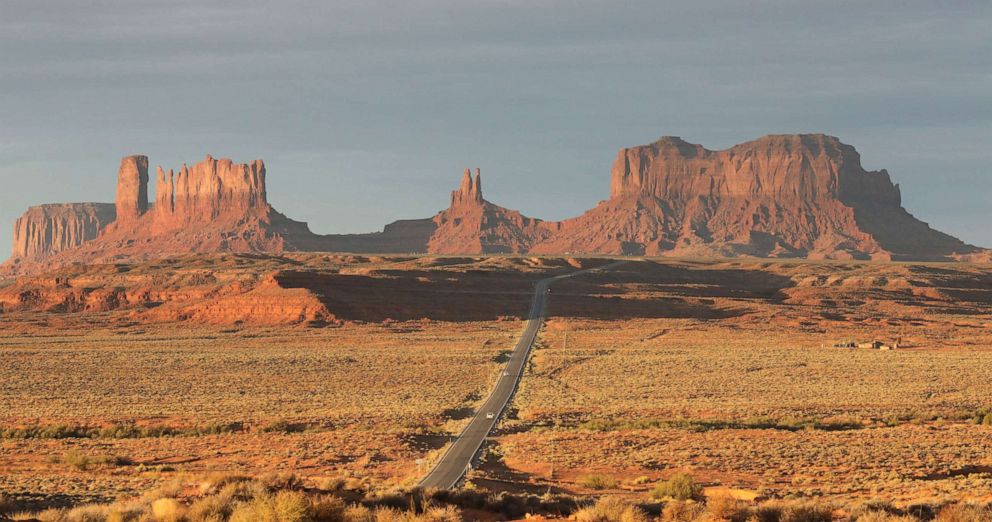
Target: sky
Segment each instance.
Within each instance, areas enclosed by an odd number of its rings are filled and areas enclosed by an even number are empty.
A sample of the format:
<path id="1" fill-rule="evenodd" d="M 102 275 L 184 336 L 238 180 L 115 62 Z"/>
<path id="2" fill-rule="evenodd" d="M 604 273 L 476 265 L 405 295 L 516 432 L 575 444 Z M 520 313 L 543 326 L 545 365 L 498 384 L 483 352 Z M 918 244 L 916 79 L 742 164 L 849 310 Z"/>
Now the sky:
<path id="1" fill-rule="evenodd" d="M 992 175 L 992 2 L 889 0 L 608 1 L 470 0 L 397 1 L 3 0 L 0 4 L 0 258 L 9 256 L 13 221 L 30 205 L 54 202 L 113 201 L 118 163 L 122 155 L 147 154 L 153 166 L 175 167 L 211 156 L 266 160 L 270 203 L 320 233 L 375 231 L 394 219 L 428 217 L 445 207 L 464 167 L 482 168 L 486 199 L 544 220 L 576 216 L 609 195 L 609 169 L 618 149 L 672 134 L 717 150 L 767 134 L 824 132 L 856 147 L 867 170 L 886 168 L 902 189 L 905 207 L 923 221 L 974 244 L 992 247 Z"/>

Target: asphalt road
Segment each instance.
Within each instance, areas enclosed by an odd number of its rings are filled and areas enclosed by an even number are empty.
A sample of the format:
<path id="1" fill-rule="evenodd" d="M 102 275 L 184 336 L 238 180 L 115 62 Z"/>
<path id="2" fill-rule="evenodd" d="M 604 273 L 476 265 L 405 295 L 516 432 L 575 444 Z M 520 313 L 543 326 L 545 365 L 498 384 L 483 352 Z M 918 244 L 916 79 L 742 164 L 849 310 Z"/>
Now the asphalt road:
<path id="1" fill-rule="evenodd" d="M 452 489 L 460 482 L 488 436 L 495 426 L 513 395 L 523 375 L 527 360 L 545 316 L 545 311 L 550 287 L 555 281 L 580 275 L 595 270 L 603 270 L 625 263 L 620 261 L 595 268 L 578 271 L 541 280 L 536 285 L 527 322 L 521 335 L 493 391 L 468 425 L 451 445 L 427 476 L 418 484 L 424 488 Z"/>

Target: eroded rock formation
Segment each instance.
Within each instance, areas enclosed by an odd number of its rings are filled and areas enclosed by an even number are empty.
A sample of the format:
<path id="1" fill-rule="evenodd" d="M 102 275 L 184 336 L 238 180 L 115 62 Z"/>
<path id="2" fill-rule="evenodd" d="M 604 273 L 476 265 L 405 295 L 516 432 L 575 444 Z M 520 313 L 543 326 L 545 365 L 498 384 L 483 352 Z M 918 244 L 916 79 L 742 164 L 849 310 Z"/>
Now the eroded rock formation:
<path id="1" fill-rule="evenodd" d="M 480 170 L 476 169 L 475 177 L 471 176 L 470 170 L 466 169 L 459 189 L 452 192 L 450 207 L 433 218 L 436 228 L 430 237 L 427 248 L 428 252 L 443 254 L 476 253 L 516 253 L 528 251 L 533 243 L 547 237 L 549 233 L 541 221 L 491 203 L 483 199 Z"/>
<path id="2" fill-rule="evenodd" d="M 132 225 L 138 221 L 140 217 L 148 211 L 148 157 L 140 155 L 124 157 L 121 161 L 118 176 L 118 181 L 116 199 L 116 227 L 123 227 Z"/>
<path id="3" fill-rule="evenodd" d="M 89 203 L 45 204 L 30 208 L 15 222 L 13 236 L 13 259 L 35 259 L 46 258 L 53 254 L 79 246 L 88 241 L 95 239 L 103 228 L 115 220 L 115 208 L 114 204 Z"/>
<path id="4" fill-rule="evenodd" d="M 988 260 L 989 251 L 970 246 L 917 220 L 901 207 L 901 193 L 886 171 L 865 171 L 854 148 L 824 134 L 768 136 L 717 152 L 675 137 L 666 137 L 647 145 L 621 149 L 612 168 L 610 197 L 579 217 L 557 222 L 544 222 L 489 202 L 483 197 L 481 173 L 466 170 L 448 208 L 431 218 L 397 221 L 371 234 L 316 235 L 304 224 L 278 213 L 267 201 L 265 164 L 260 160 L 242 164 L 209 156 L 202 162 L 175 170 L 156 169 L 154 206 L 148 206 L 148 158 L 128 155 L 120 164 L 114 221 L 114 205 L 84 204 L 54 205 L 32 208 L 15 226 L 14 262 L 5 265 L 6 272 L 25 273 L 68 263 L 144 259 L 185 253 L 319 251 L 333 252 L 473 254 L 506 253 L 793 257 L 840 259 Z"/>
<path id="5" fill-rule="evenodd" d="M 893 185 L 886 171 L 865 171 L 854 148 L 829 135 L 771 135 L 718 152 L 668 136 L 648 145 L 624 149 L 618 154 L 611 173 L 611 197 L 583 215 L 557 224 L 554 235 L 533 247 L 533 252 L 548 253 L 568 251 L 659 255 L 793 257 L 844 259 L 941 259 L 978 250 L 920 222 L 902 208 L 899 186 Z"/>

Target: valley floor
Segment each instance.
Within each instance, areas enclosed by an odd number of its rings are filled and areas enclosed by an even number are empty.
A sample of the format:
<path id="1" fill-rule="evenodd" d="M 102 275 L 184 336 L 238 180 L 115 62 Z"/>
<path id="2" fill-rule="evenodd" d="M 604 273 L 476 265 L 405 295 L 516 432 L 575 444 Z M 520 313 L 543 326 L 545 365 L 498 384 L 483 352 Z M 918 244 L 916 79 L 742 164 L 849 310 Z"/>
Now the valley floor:
<path id="1" fill-rule="evenodd" d="M 549 317 L 512 409 L 469 482 L 482 489 L 597 495 L 611 493 L 645 500 L 655 482 L 685 471 L 709 488 L 748 498 L 805 498 L 850 501 L 878 498 L 903 504 L 961 499 L 988 500 L 992 483 L 992 267 L 960 264 L 828 263 L 743 261 L 634 260 L 616 269 L 560 282 L 553 290 Z M 217 270 L 209 291 L 158 306 L 137 305 L 97 311 L 21 310 L 0 313 L 0 492 L 23 509 L 129 497 L 168 481 L 219 471 L 251 475 L 291 471 L 310 483 L 343 476 L 379 489 L 412 486 L 488 393 L 521 327 L 535 279 L 589 265 L 591 261 L 460 257 L 445 262 L 425 259 L 338 261 L 309 295 L 337 319 L 331 324 L 216 324 L 217 313 L 202 321 L 136 321 L 160 308 L 213 310 L 215 300 L 235 298 L 270 271 L 284 270 L 281 260 L 259 259 L 258 275 L 246 277 L 255 261 L 216 262 L 238 278 Z M 168 278 L 173 296 L 181 295 L 182 269 L 163 263 L 127 269 L 135 281 Z M 456 320 L 463 304 L 487 296 L 496 304 L 464 310 L 470 320 Z M 893 350 L 841 347 L 871 341 L 900 346 Z M 371 296 L 348 282 L 352 275 L 374 284 Z M 91 292 L 101 289 L 98 270 L 85 277 Z M 320 270 L 319 261 L 309 258 L 293 270 Z M 306 276 L 293 275 L 292 290 L 306 289 Z"/>

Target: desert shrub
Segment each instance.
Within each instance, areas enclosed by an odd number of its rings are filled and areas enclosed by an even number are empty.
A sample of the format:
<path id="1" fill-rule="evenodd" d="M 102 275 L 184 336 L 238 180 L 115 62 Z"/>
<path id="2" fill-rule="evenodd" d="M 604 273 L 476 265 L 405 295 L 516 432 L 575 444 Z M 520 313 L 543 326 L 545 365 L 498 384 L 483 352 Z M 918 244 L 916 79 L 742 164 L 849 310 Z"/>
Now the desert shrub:
<path id="1" fill-rule="evenodd" d="M 176 498 L 183 492 L 183 485 L 181 481 L 177 480 L 173 480 L 158 486 L 142 495 L 142 499 L 147 503 L 152 503 L 156 500 L 164 498 Z"/>
<path id="2" fill-rule="evenodd" d="M 918 522 L 918 518 L 908 515 L 903 515 L 891 513 L 884 511 L 870 511 L 858 516 L 855 520 L 858 522 Z"/>
<path id="3" fill-rule="evenodd" d="M 578 479 L 578 484 L 584 487 L 595 490 L 614 489 L 618 487 L 619 483 L 615 478 L 609 476 L 594 474 L 593 474 L 583 476 Z"/>
<path id="4" fill-rule="evenodd" d="M 275 506 L 275 511 L 279 522 L 305 522 L 312 520 L 311 511 L 311 503 L 303 493 L 296 491 L 280 491 L 275 496 L 273 501 Z"/>
<path id="5" fill-rule="evenodd" d="M 42 514 L 50 518 L 42 518 L 41 514 L 38 519 L 47 522 L 104 522 L 107 518 L 109 510 L 106 506 L 93 505 L 74 508 L 68 511 L 56 510 L 49 510 Z"/>
<path id="6" fill-rule="evenodd" d="M 527 499 L 516 495 L 511 494 L 508 492 L 504 491 L 489 496 L 487 500 L 487 509 L 501 514 L 508 518 L 514 519 L 523 517 L 527 512 Z"/>
<path id="7" fill-rule="evenodd" d="M 367 507 L 360 505 L 354 505 L 349 507 L 345 510 L 343 522 L 373 522 L 375 519 L 373 512 Z"/>
<path id="8" fill-rule="evenodd" d="M 228 485 L 234 483 L 245 482 L 251 479 L 247 477 L 235 474 L 219 472 L 209 474 L 201 480 L 199 484 L 200 493 L 207 494 L 218 492 Z"/>
<path id="9" fill-rule="evenodd" d="M 238 497 L 236 488 L 224 488 L 222 491 L 216 494 L 203 497 L 192 503 L 189 508 L 187 514 L 188 519 L 194 522 L 220 521 L 227 520 L 233 512 L 238 501 Z"/>
<path id="10" fill-rule="evenodd" d="M 306 425 L 302 424 L 295 424 L 285 420 L 276 420 L 261 426 L 259 430 L 264 433 L 282 433 L 286 434 L 293 433 L 300 433 L 306 431 Z"/>
<path id="11" fill-rule="evenodd" d="M 693 480 L 692 476 L 684 473 L 677 473 L 668 479 L 657 484 L 651 491 L 651 496 L 656 499 L 664 499 L 669 498 L 677 500 L 699 500 L 703 498 L 702 487 Z"/>
<path id="12" fill-rule="evenodd" d="M 748 505 L 745 503 L 727 496 L 723 496 L 708 500 L 706 504 L 706 513 L 711 519 L 716 520 L 730 522 L 747 522 L 751 516 L 751 511 Z"/>
<path id="13" fill-rule="evenodd" d="M 546 512 L 564 515 L 568 515 L 578 510 L 579 504 L 576 498 L 568 495 L 555 495 L 548 493 L 538 498 L 540 509 Z"/>
<path id="14" fill-rule="evenodd" d="M 354 477 L 347 477 L 345 481 L 344 489 L 352 491 L 361 491 L 365 490 L 367 486 L 366 482 L 362 478 Z"/>
<path id="15" fill-rule="evenodd" d="M 125 456 L 98 456 L 93 458 L 93 464 L 100 466 L 112 466 L 116 467 L 129 466 L 133 465 L 134 461 L 130 458 Z"/>
<path id="16" fill-rule="evenodd" d="M 464 508 L 481 509 L 488 507 L 489 499 L 485 494 L 475 491 L 463 490 L 436 490 L 432 492 L 430 498 L 440 502 L 451 503 Z"/>
<path id="17" fill-rule="evenodd" d="M 130 522 L 138 520 L 139 515 L 135 513 L 123 510 L 111 509 L 106 517 L 105 522 Z"/>
<path id="18" fill-rule="evenodd" d="M 882 500 L 870 500 L 859 505 L 850 510 L 849 518 L 852 520 L 887 520 L 884 518 L 877 518 L 879 513 L 886 515 L 899 515 L 903 514 L 900 510 L 896 508 L 889 502 Z"/>
<path id="19" fill-rule="evenodd" d="M 239 422 L 211 424 L 187 427 L 176 427 L 160 425 L 139 426 L 131 422 L 126 422 L 103 427 L 75 425 L 38 425 L 0 428 L 0 439 L 118 439 L 155 438 L 177 436 L 197 436 L 226 433 L 232 433 L 244 431 L 244 424 Z"/>
<path id="20" fill-rule="evenodd" d="M 702 515 L 705 510 L 705 506 L 701 504 L 691 501 L 673 501 L 667 503 L 662 511 L 661 518 L 662 522 L 690 522 L 694 521 Z"/>
<path id="21" fill-rule="evenodd" d="M 151 503 L 151 512 L 155 521 L 160 522 L 178 522 L 182 520 L 185 510 L 183 505 L 177 500 L 173 498 L 161 498 Z"/>
<path id="22" fill-rule="evenodd" d="M 376 522 L 408 522 L 412 519 L 407 514 L 397 509 L 386 507 L 381 507 L 374 510 L 373 519 Z"/>
<path id="23" fill-rule="evenodd" d="M 927 503 L 922 503 L 918 504 L 914 504 L 910 505 L 905 509 L 905 513 L 917 518 L 917 519 L 927 521 L 934 520 L 941 506 L 937 506 Z"/>
<path id="24" fill-rule="evenodd" d="M 940 510 L 935 520 L 937 522 L 992 522 L 992 509 L 988 506 L 982 507 L 970 504 L 956 504 L 947 506 Z"/>
<path id="25" fill-rule="evenodd" d="M 428 508 L 418 519 L 424 522 L 461 522 L 463 518 L 457 508 L 449 505 L 447 506 L 438 506 Z"/>
<path id="26" fill-rule="evenodd" d="M 323 495 L 312 500 L 311 507 L 311 512 L 314 520 L 318 522 L 346 522 L 348 507 L 344 500 L 338 497 L 329 495 Z"/>
<path id="27" fill-rule="evenodd" d="M 121 456 L 90 456 L 78 450 L 70 450 L 64 454 L 62 458 L 53 457 L 49 457 L 48 462 L 53 464 L 58 463 L 63 463 L 79 471 L 87 471 L 95 467 L 112 466 L 128 466 L 134 464 L 133 460 L 127 457 Z"/>
<path id="28" fill-rule="evenodd" d="M 977 424 L 984 425 L 992 425 L 992 409 L 987 408 L 983 408 L 973 412 L 972 417 L 973 421 Z"/>
<path id="29" fill-rule="evenodd" d="M 343 490 L 347 484 L 347 480 L 342 477 L 328 477 L 320 480 L 317 485 L 318 489 L 324 491 L 335 492 Z"/>
<path id="30" fill-rule="evenodd" d="M 399 491 L 390 491 L 372 495 L 366 495 L 366 502 L 378 507 L 386 507 L 401 510 L 405 510 L 411 506 L 411 499 L 405 494 Z"/>
<path id="31" fill-rule="evenodd" d="M 752 516 L 751 520 L 754 522 L 779 522 L 782 518 L 783 512 L 783 508 L 780 504 L 770 503 L 768 504 L 763 504 L 754 508 L 752 511 Z"/>
<path id="32" fill-rule="evenodd" d="M 36 519 L 42 522 L 64 522 L 66 519 L 66 513 L 64 510 L 51 508 L 40 512 L 35 515 Z"/>
<path id="33" fill-rule="evenodd" d="M 311 503 L 303 493 L 297 491 L 283 490 L 274 495 L 266 494 L 261 494 L 246 502 L 241 502 L 235 506 L 230 516 L 230 522 L 308 522 L 314 520 Z"/>
<path id="34" fill-rule="evenodd" d="M 827 506 L 818 504 L 802 503 L 786 505 L 782 510 L 780 522 L 832 522 L 832 510 Z"/>
<path id="35" fill-rule="evenodd" d="M 271 473 L 263 475 L 257 479 L 257 482 L 266 488 L 273 490 L 291 489 L 296 490 L 303 488 L 303 482 L 299 477 L 292 473 L 288 472 L 282 473 Z"/>
<path id="36" fill-rule="evenodd" d="M 619 498 L 615 497 L 603 497 L 592 506 L 580 510 L 574 515 L 576 522 L 646 522 L 649 520 L 647 514 L 638 507 Z"/>
<path id="37" fill-rule="evenodd" d="M 230 522 L 278 522 L 272 497 L 267 495 L 256 497 L 248 502 L 243 502 L 236 505 L 229 519 Z"/>
<path id="38" fill-rule="evenodd" d="M 62 461 L 67 465 L 79 471 L 86 471 L 92 468 L 94 464 L 94 460 L 89 456 L 77 450 L 69 450 L 63 457 Z"/>

